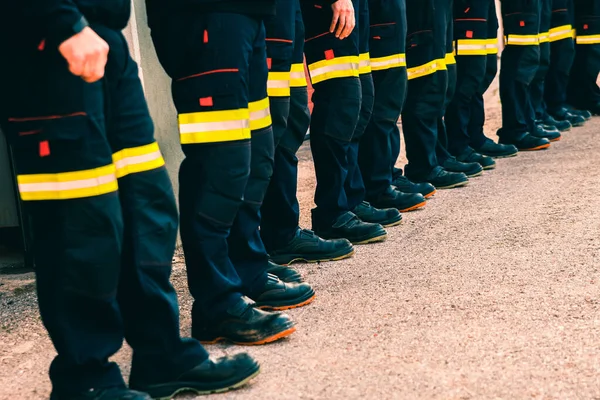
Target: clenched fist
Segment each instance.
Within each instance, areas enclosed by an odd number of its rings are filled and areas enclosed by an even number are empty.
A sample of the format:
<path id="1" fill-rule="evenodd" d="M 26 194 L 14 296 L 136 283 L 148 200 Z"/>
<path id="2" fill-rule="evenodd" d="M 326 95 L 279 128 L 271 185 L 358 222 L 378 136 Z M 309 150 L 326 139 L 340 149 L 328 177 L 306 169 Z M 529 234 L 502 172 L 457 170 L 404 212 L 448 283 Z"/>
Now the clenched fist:
<path id="1" fill-rule="evenodd" d="M 59 51 L 68 63 L 70 72 L 75 75 L 80 77 L 85 81 L 89 83 L 95 82 L 102 78 L 104 74 L 109 48 L 108 44 L 101 38 L 89 27 L 85 27 L 82 31 L 63 42 L 59 47 Z"/>
<path id="2" fill-rule="evenodd" d="M 347 38 L 352 32 L 356 24 L 355 13 L 353 5 L 351 0 L 339 0 L 332 4 L 333 17 L 330 29 L 331 34 L 335 31 L 335 36 L 341 40 Z"/>

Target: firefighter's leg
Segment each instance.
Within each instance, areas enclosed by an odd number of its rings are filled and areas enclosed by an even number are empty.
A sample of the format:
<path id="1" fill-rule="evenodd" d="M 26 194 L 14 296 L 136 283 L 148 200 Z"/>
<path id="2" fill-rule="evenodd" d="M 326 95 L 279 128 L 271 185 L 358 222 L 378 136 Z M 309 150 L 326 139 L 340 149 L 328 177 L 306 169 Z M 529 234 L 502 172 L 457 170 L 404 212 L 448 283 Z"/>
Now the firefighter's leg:
<path id="1" fill-rule="evenodd" d="M 55 398 L 73 398 L 110 387 L 125 387 L 118 365 L 109 360 L 123 344 L 123 322 L 117 299 L 117 293 L 123 245 L 123 221 L 116 176 L 105 129 L 104 90 L 102 81 L 90 84 L 71 74 L 57 49 L 49 48 L 39 51 L 34 47 L 6 67 L 4 71 L 11 78 L 3 83 L 2 127 L 12 145 L 21 200 L 31 223 L 38 296 L 41 318 L 58 353 L 49 370 Z"/>
<path id="2" fill-rule="evenodd" d="M 113 153 L 124 222 L 124 236 L 118 298 L 123 318 L 126 339 L 133 349 L 131 380 L 136 386 L 142 383 L 155 384 L 172 381 L 208 358 L 207 353 L 197 341 L 180 337 L 177 295 L 170 282 L 171 266 L 177 233 L 178 217 L 174 194 L 161 152 L 153 134 L 153 126 L 146 104 L 136 64 L 131 58 L 124 37 L 119 33 L 107 29 L 97 28 L 97 32 L 110 44 L 111 52 L 105 75 L 108 111 L 107 134 Z"/>

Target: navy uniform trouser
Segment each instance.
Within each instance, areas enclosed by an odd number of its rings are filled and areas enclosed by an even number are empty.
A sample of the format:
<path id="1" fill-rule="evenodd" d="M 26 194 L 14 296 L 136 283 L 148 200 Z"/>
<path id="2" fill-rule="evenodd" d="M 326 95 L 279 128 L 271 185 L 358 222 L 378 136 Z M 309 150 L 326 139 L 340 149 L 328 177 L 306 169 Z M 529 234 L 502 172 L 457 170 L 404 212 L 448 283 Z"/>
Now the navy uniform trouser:
<path id="1" fill-rule="evenodd" d="M 552 0 L 552 11 L 551 28 L 549 34 L 550 48 L 550 66 L 546 77 L 544 91 L 544 97 L 549 113 L 552 114 L 563 108 L 566 104 L 567 89 L 570 72 L 575 58 L 575 46 L 573 26 L 573 5 L 572 0 Z"/>
<path id="2" fill-rule="evenodd" d="M 359 75 L 361 86 L 361 106 L 358 121 L 352 136 L 348 157 L 348 161 L 349 169 L 344 188 L 348 202 L 348 209 L 353 210 L 365 199 L 366 191 L 364 182 L 359 164 L 360 143 L 365 134 L 366 128 L 372 116 L 374 101 L 374 85 L 370 61 L 369 43 L 370 29 L 369 3 L 365 0 L 361 0 L 359 4 L 360 8 L 358 12 L 359 46 Z"/>
<path id="3" fill-rule="evenodd" d="M 390 1 L 376 0 L 369 2 L 370 12 L 370 37 L 369 42 L 372 74 L 375 94 L 372 115 L 360 142 L 359 159 L 359 164 L 366 190 L 366 196 L 367 200 L 375 198 L 388 189 L 392 181 L 392 171 L 400 151 L 400 132 L 397 123 L 405 101 L 407 80 L 405 51 L 406 41 L 406 0 L 398 0 Z"/>
<path id="4" fill-rule="evenodd" d="M 280 0 L 277 4 L 278 8 L 291 6 L 294 12 L 290 23 L 288 12 L 284 14 L 285 18 L 281 18 L 282 14 L 278 12 L 277 16 L 273 21 L 279 29 L 293 29 L 293 36 L 286 36 L 284 40 L 292 40 L 294 50 L 290 56 L 290 75 L 289 84 L 290 88 L 289 105 L 284 132 L 276 142 L 273 174 L 261 210 L 262 217 L 260 233 L 267 251 L 272 251 L 287 245 L 292 239 L 299 228 L 300 207 L 297 198 L 298 161 L 296 154 L 302 144 L 310 123 L 310 115 L 308 107 L 308 93 L 303 61 L 304 55 L 304 27 L 299 0 Z M 273 116 L 274 132 L 277 132 L 276 124 L 277 118 Z M 269 34 L 270 23 L 267 23 L 267 34 Z M 271 43 L 267 43 L 268 52 Z"/>
<path id="5" fill-rule="evenodd" d="M 536 120 L 541 120 L 545 119 L 547 115 L 546 106 L 544 99 L 545 83 L 546 77 L 550 68 L 551 57 L 550 54 L 551 50 L 550 35 L 552 16 L 552 0 L 540 0 L 540 33 L 539 37 L 540 59 L 538 70 L 535 77 L 530 86 L 532 106 L 534 110 Z"/>
<path id="6" fill-rule="evenodd" d="M 600 102 L 600 90 L 596 82 L 600 69 L 600 0 L 576 0 L 575 7 L 576 51 L 576 57 L 572 69 L 568 89 L 568 102 L 573 105 L 584 109 L 588 107 L 597 107 Z"/>
<path id="7" fill-rule="evenodd" d="M 190 290 L 195 300 L 192 312 L 192 331 L 225 316 L 225 312 L 244 295 L 251 297 L 265 285 L 268 257 L 259 233 L 260 208 L 272 174 L 274 146 L 267 92 L 267 66 L 264 24 L 261 18 L 231 13 L 212 13 L 200 14 L 188 12 L 167 16 L 160 31 L 153 32 L 155 46 L 161 63 L 172 79 L 173 100 L 177 109 L 181 144 L 185 155 L 179 174 L 180 189 L 181 237 L 185 254 Z"/>
<path id="8" fill-rule="evenodd" d="M 484 101 L 483 96 L 495 78 L 498 72 L 498 61 L 497 57 L 498 51 L 498 20 L 495 2 L 490 2 L 487 17 L 488 26 L 487 27 L 487 39 L 486 46 L 487 54 L 485 66 L 485 73 L 483 81 L 473 97 L 470 104 L 470 116 L 467 128 L 468 138 L 468 142 L 471 147 L 478 148 L 482 146 L 488 138 L 484 135 L 485 113 Z"/>
<path id="9" fill-rule="evenodd" d="M 497 27 L 495 8 L 490 16 L 490 7 L 495 7 L 494 0 L 472 0 L 467 2 L 466 6 L 460 1 L 456 1 L 454 7 L 454 32 L 456 47 L 456 60 L 457 76 L 456 93 L 446 111 L 445 118 L 448 134 L 448 150 L 456 156 L 464 152 L 470 144 L 469 125 L 472 117 L 471 112 L 472 104 L 480 91 L 486 76 L 486 69 L 488 61 L 489 29 L 489 23 Z M 489 61 L 496 61 L 495 57 Z M 494 32 L 494 44 L 496 32 Z"/>
<path id="10" fill-rule="evenodd" d="M 121 33 L 99 26 L 92 27 L 111 46 L 104 80 L 90 84 L 70 74 L 67 64 L 54 46 L 49 43 L 40 52 L 35 45 L 11 50 L 14 58 L 5 68 L 6 74 L 0 78 L 1 123 L 14 151 L 20 194 L 33 231 L 38 298 L 41 316 L 58 353 L 50 368 L 54 396 L 64 396 L 88 390 L 125 385 L 118 366 L 109 360 L 120 348 L 125 337 L 133 349 L 131 379 L 141 383 L 161 383 L 174 379 L 208 357 L 199 342 L 180 339 L 177 296 L 169 281 L 177 230 L 177 212 L 173 191 L 159 148 L 153 137 L 153 126 L 144 97 L 136 63 L 131 59 L 125 40 Z"/>
<path id="11" fill-rule="evenodd" d="M 443 114 L 438 119 L 438 139 L 436 147 L 436 152 L 439 164 L 443 165 L 451 156 L 448 149 L 448 134 L 444 116 L 449 105 L 454 98 L 457 86 L 457 70 L 456 59 L 454 53 L 454 23 L 453 19 L 454 9 L 453 11 L 454 2 L 451 0 L 445 9 L 446 15 L 446 49 L 445 60 L 448 76 L 448 80 L 445 99 L 443 109 Z"/>
<path id="12" fill-rule="evenodd" d="M 406 51 L 408 82 L 407 98 L 402 113 L 402 123 L 406 146 L 406 153 L 408 160 L 405 170 L 407 177 L 415 179 L 425 179 L 435 170 L 440 168 L 436 153 L 436 147 L 438 139 L 438 120 L 442 117 L 448 82 L 448 73 L 445 65 L 446 45 L 446 9 L 450 6 L 446 0 L 435 0 L 430 3 L 419 0 L 407 0 L 407 47 Z"/>
<path id="13" fill-rule="evenodd" d="M 539 66 L 540 58 L 539 38 L 540 12 L 539 0 L 517 0 L 501 3 L 506 45 L 501 57 L 500 80 L 500 93 L 502 105 L 502 127 L 498 132 L 498 136 L 513 140 L 520 140 L 528 133 L 535 129 L 535 116 L 531 101 L 530 86 L 536 75 Z"/>
<path id="14" fill-rule="evenodd" d="M 359 76 L 359 28 L 355 29 L 348 38 L 341 40 L 337 39 L 334 34 L 328 33 L 333 14 L 330 7 L 317 0 L 301 0 L 301 7 L 306 30 L 305 54 L 314 91 L 312 99 L 314 105 L 310 129 L 310 140 L 317 181 L 315 197 L 316 208 L 312 210 L 313 226 L 319 225 L 328 226 L 338 217 L 351 210 L 344 188 L 350 167 L 349 158 L 352 138 L 358 122 L 362 100 L 362 94 Z M 355 10 L 360 10 L 360 1 L 353 0 Z"/>

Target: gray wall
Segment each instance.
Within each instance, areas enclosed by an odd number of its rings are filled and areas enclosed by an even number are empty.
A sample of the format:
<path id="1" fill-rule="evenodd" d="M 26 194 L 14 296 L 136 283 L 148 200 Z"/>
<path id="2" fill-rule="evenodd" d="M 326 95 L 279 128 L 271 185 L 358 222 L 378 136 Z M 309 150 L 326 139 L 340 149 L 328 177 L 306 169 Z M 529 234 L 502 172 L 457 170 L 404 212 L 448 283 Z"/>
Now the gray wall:
<path id="1" fill-rule="evenodd" d="M 150 31 L 147 25 L 145 4 L 144 0 L 133 0 L 133 12 L 131 21 L 124 33 L 129 43 L 131 53 L 140 66 L 140 73 L 150 110 L 155 126 L 155 135 L 161 147 L 174 187 L 176 195 L 178 190 L 177 173 L 183 154 L 180 148 L 176 112 L 171 99 L 171 91 L 170 80 L 166 75 L 157 59 L 150 35 Z"/>

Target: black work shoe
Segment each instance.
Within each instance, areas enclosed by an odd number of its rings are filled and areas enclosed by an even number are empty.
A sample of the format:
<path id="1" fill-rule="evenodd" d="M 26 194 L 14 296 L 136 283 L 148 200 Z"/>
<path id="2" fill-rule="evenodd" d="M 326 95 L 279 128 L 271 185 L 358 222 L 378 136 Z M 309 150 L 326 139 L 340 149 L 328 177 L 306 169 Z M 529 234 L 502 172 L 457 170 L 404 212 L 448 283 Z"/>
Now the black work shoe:
<path id="1" fill-rule="evenodd" d="M 569 107 L 566 107 L 569 112 L 574 115 L 578 115 L 582 117 L 587 121 L 587 120 L 591 119 L 592 115 L 592 113 L 590 111 L 582 109 L 577 109 L 573 107 L 567 106 Z"/>
<path id="2" fill-rule="evenodd" d="M 282 281 L 274 275 L 268 273 L 267 282 L 260 294 L 255 295 L 256 307 L 264 310 L 275 311 L 281 311 L 301 307 L 311 303 L 315 298 L 315 292 L 309 284 L 305 283 L 286 283 Z"/>
<path id="3" fill-rule="evenodd" d="M 368 198 L 373 206 L 380 209 L 388 209 L 393 208 L 398 210 L 401 212 L 408 212 L 416 210 L 425 206 L 426 204 L 426 200 L 424 196 L 419 193 L 404 193 L 396 189 L 392 186 L 389 186 L 386 191 L 373 198 Z M 359 216 L 362 220 L 368 222 L 374 222 L 372 221 L 367 221 Z"/>
<path id="4" fill-rule="evenodd" d="M 394 208 L 379 209 L 374 207 L 367 202 L 362 202 L 352 211 L 362 222 L 376 223 L 386 227 L 391 227 L 400 224 L 402 220 L 402 216 L 398 210 Z"/>
<path id="5" fill-rule="evenodd" d="M 227 341 L 240 345 L 260 345 L 273 342 L 288 336 L 295 332 L 295 324 L 288 315 L 277 312 L 266 312 L 255 307 L 255 302 L 243 296 L 238 302 L 227 311 L 227 315 L 221 320 L 214 323 L 206 323 L 201 326 L 195 325 L 192 320 L 192 336 L 204 344 L 215 344 L 220 342 Z"/>
<path id="6" fill-rule="evenodd" d="M 145 385 L 134 381 L 130 382 L 130 386 L 138 388 L 147 392 L 156 400 L 169 400 L 181 393 L 189 392 L 198 395 L 206 395 L 216 393 L 221 393 L 236 389 L 245 385 L 260 373 L 260 366 L 252 357 L 245 353 L 229 356 L 225 356 L 217 359 L 209 358 L 192 369 L 184 373 L 173 381 L 160 384 L 153 384 Z"/>
<path id="7" fill-rule="evenodd" d="M 394 177 L 392 182 L 392 186 L 396 187 L 397 190 L 403 193 L 414 194 L 420 194 L 426 199 L 431 197 L 437 192 L 434 186 L 426 182 L 420 183 L 415 183 L 411 181 L 403 175 L 398 175 Z"/>
<path id="8" fill-rule="evenodd" d="M 91 389 L 82 393 L 72 394 L 60 394 L 53 392 L 50 397 L 50 400 L 152 400 L 152 397 L 146 393 L 130 390 L 124 387 L 119 387 L 117 388 Z"/>
<path id="9" fill-rule="evenodd" d="M 475 151 L 483 155 L 488 156 L 494 158 L 505 158 L 517 156 L 518 150 L 515 146 L 497 143 L 492 140 L 487 138 L 483 145 L 478 148 L 474 148 Z"/>
<path id="10" fill-rule="evenodd" d="M 449 172 L 459 173 L 463 173 L 469 178 L 478 176 L 482 175 L 483 171 L 483 167 L 479 164 L 475 162 L 466 163 L 458 161 L 455 157 L 449 157 L 442 165 L 443 169 Z"/>
<path id="11" fill-rule="evenodd" d="M 561 140 L 561 133 L 557 130 L 548 130 L 544 129 L 541 125 L 536 125 L 536 130 L 531 134 L 534 136 L 538 138 L 544 138 L 549 140 L 550 142 L 557 141 Z"/>
<path id="12" fill-rule="evenodd" d="M 584 117 L 577 115 L 575 115 L 567 111 L 567 110 L 563 108 L 563 109 L 552 115 L 556 120 L 561 121 L 566 121 L 570 122 L 573 127 L 577 127 L 584 126 L 586 121 Z"/>
<path id="13" fill-rule="evenodd" d="M 315 232 L 321 237 L 329 239 L 335 239 L 344 238 L 357 245 L 363 244 L 367 244 L 385 241 L 387 238 L 387 233 L 381 224 L 369 223 L 361 221 L 356 215 L 351 212 L 347 212 L 336 219 L 331 226 L 315 228 Z M 315 225 L 314 218 L 313 225 Z"/>
<path id="14" fill-rule="evenodd" d="M 485 156 L 477 152 L 468 146 L 467 148 L 463 153 L 456 157 L 457 160 L 464 163 L 476 163 L 480 165 L 485 170 L 490 170 L 496 168 L 496 163 L 492 157 Z"/>
<path id="15" fill-rule="evenodd" d="M 273 262 L 277 264 L 284 265 L 302 261 L 312 263 L 316 262 L 335 261 L 351 257 L 355 252 L 353 246 L 348 240 L 343 239 L 325 240 L 315 234 L 313 231 L 299 228 L 294 238 L 284 247 L 270 252 L 270 257 Z"/>
<path id="16" fill-rule="evenodd" d="M 438 189 L 449 189 L 466 186 L 469 181 L 468 177 L 463 173 L 457 173 L 449 172 L 441 168 L 437 168 L 425 179 L 422 181 L 428 182 Z M 415 179 L 416 182 L 420 181 L 419 179 Z"/>
<path id="17" fill-rule="evenodd" d="M 550 140 L 543 138 L 539 138 L 529 134 L 526 134 L 522 139 L 518 140 L 511 140 L 504 138 L 500 138 L 500 141 L 506 144 L 511 144 L 518 148 L 519 151 L 533 151 L 542 150 L 546 149 L 550 147 Z"/>
<path id="18" fill-rule="evenodd" d="M 299 271 L 294 268 L 288 266 L 280 265 L 276 264 L 269 260 L 269 267 L 267 270 L 268 273 L 276 276 L 282 281 L 286 283 L 302 283 L 303 279 Z"/>
<path id="19" fill-rule="evenodd" d="M 544 126 L 544 129 L 547 126 L 553 127 L 558 130 L 558 131 L 563 132 L 569 131 L 572 127 L 571 123 L 568 120 L 558 121 L 548 114 L 545 119 L 541 120 L 541 122 Z"/>

